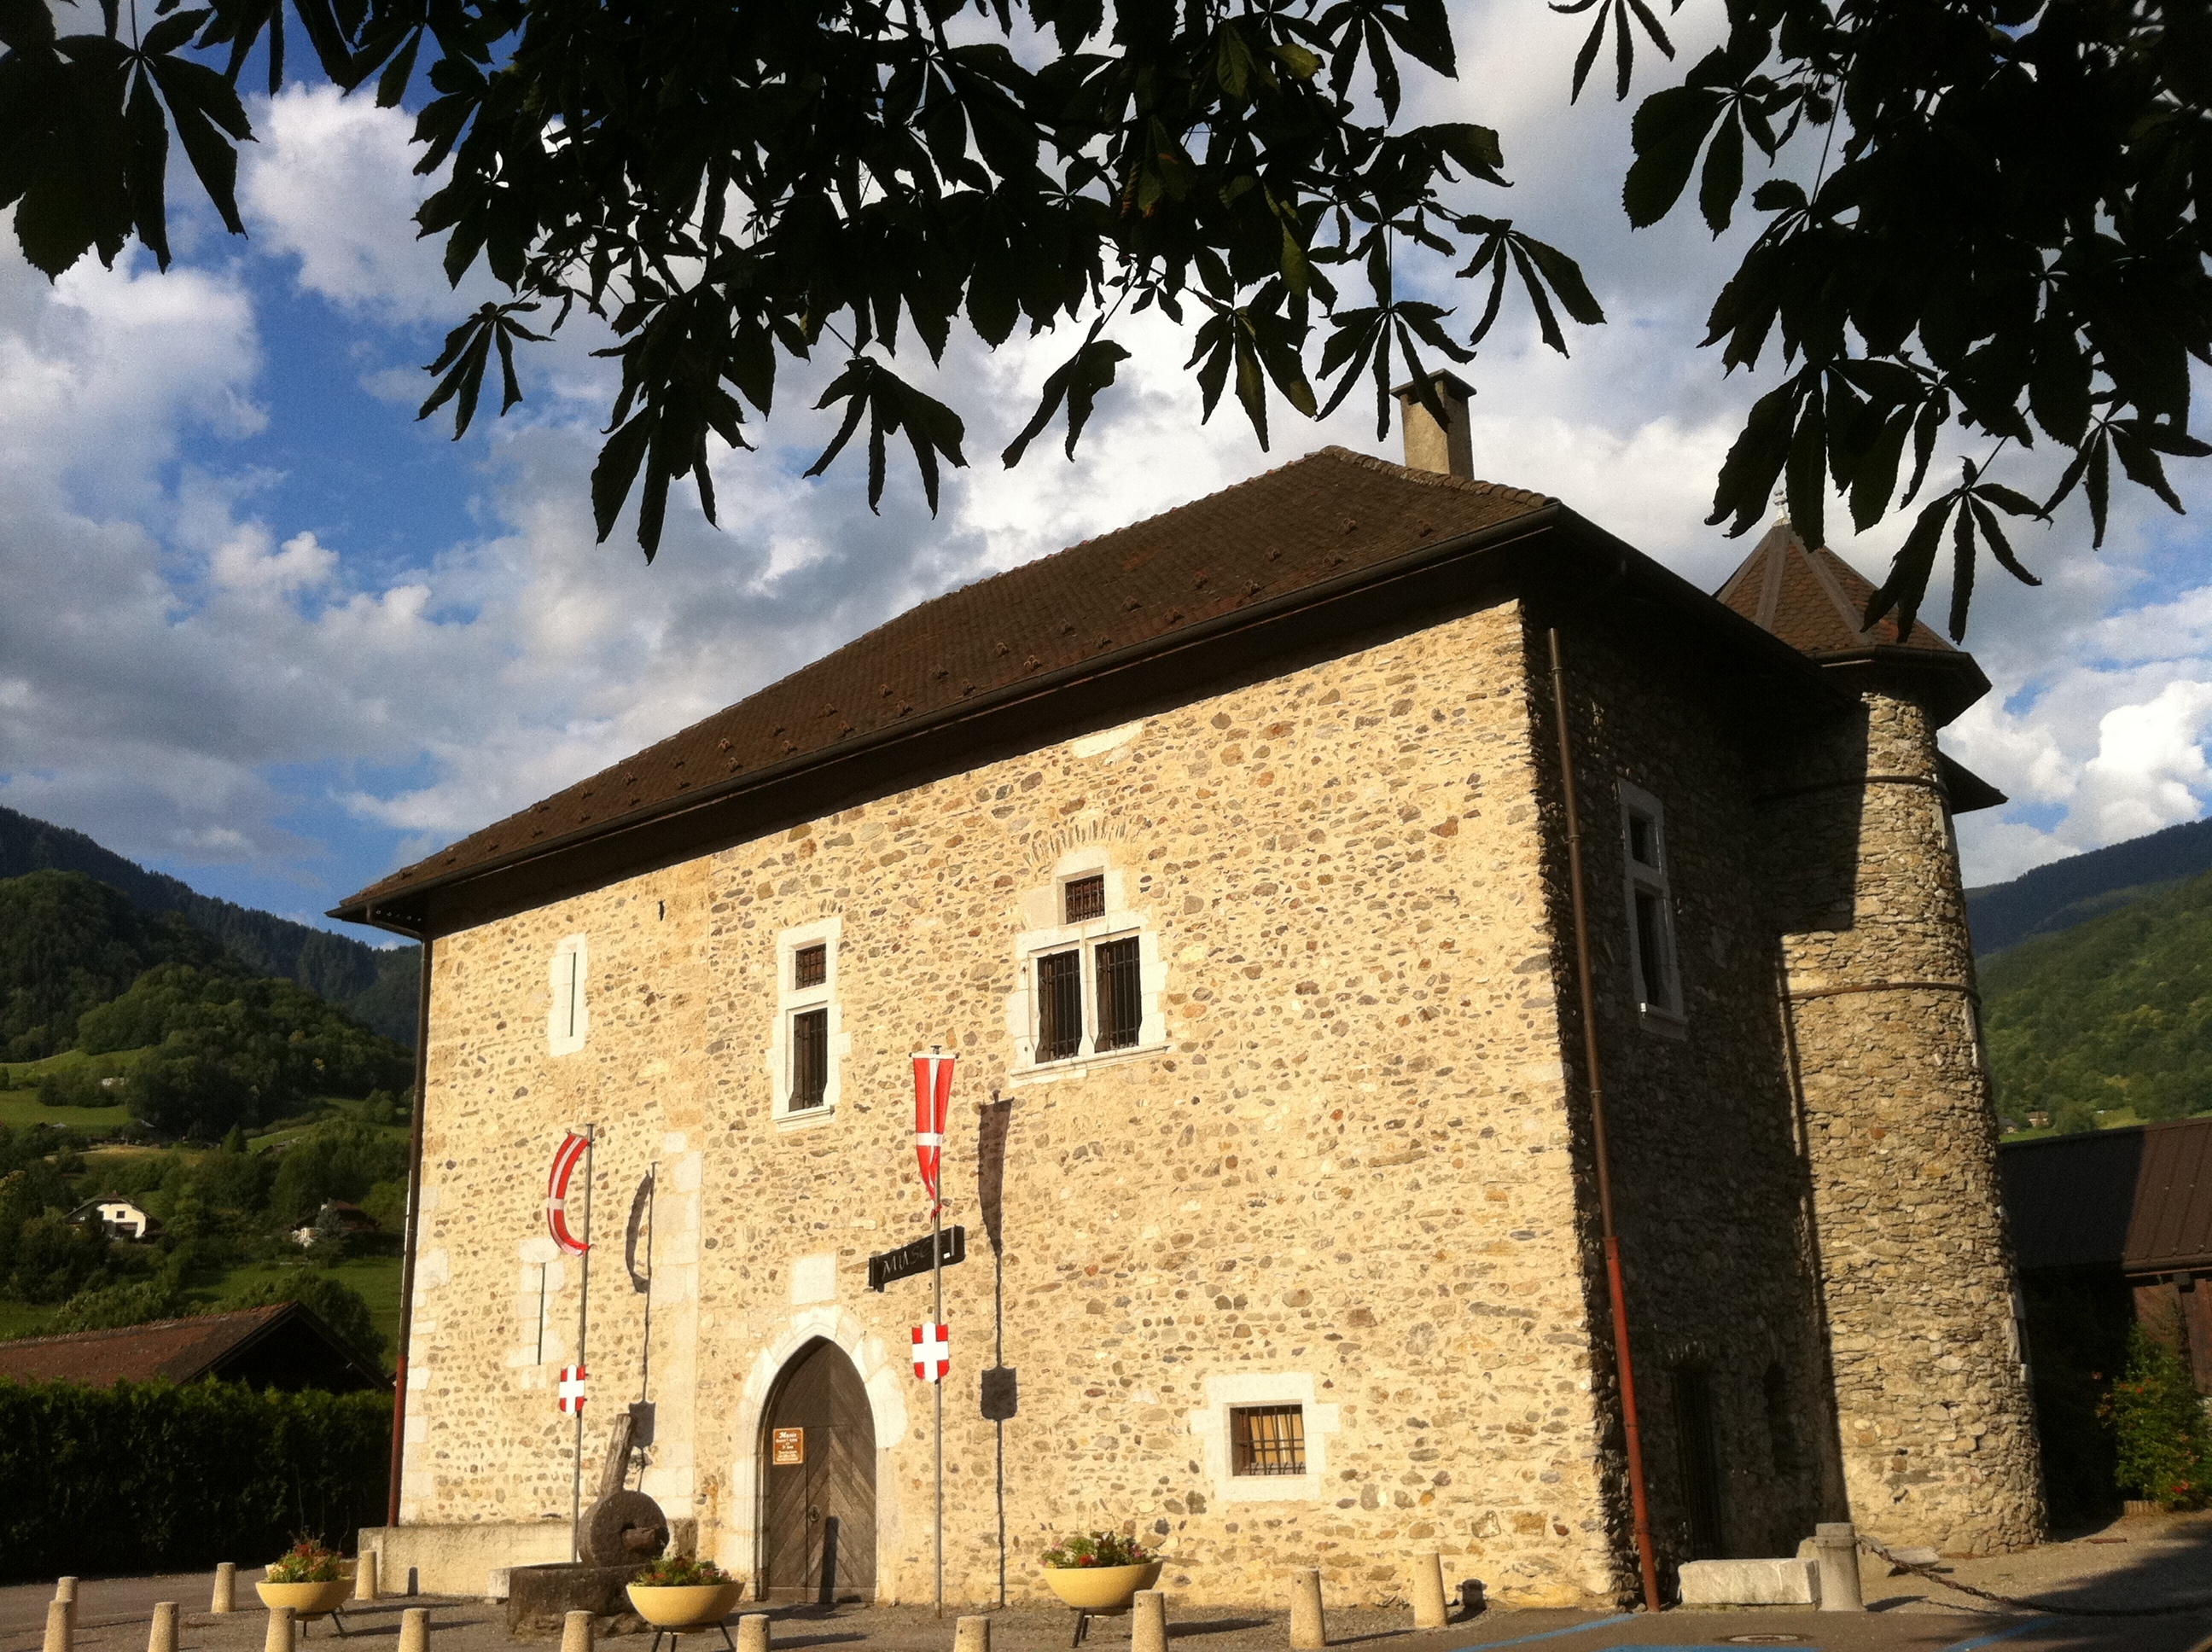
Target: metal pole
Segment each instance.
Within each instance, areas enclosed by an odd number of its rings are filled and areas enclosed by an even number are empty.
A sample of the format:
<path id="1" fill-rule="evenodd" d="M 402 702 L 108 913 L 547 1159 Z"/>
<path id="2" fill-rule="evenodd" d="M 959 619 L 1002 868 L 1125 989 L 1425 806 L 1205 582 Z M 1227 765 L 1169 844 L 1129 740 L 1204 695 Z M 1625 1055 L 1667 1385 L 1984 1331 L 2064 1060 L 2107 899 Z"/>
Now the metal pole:
<path id="1" fill-rule="evenodd" d="M 587 1373 L 586 1352 L 592 1182 L 596 1126 L 588 1122 L 584 1126 L 586 1178 L 581 1240 L 584 1247 L 580 1261 L 578 1337 L 575 1365 L 580 1373 Z M 574 1416 L 572 1486 L 572 1558 L 580 1561 L 580 1498 L 584 1421 L 583 1404 L 580 1398 Z"/>
<path id="2" fill-rule="evenodd" d="M 934 1558 L 936 1616 L 942 1619 L 944 1600 L 944 1504 L 943 1400 L 944 1376 L 940 1374 L 933 1383 L 934 1410 L 935 1502 Z M 942 1153 L 939 1150 L 940 1197 L 933 1208 L 933 1324 L 939 1336 L 944 1338 L 942 1295 L 941 1191 Z"/>
<path id="3" fill-rule="evenodd" d="M 1662 1607 L 1646 1491 L 1638 1410 L 1634 1382 L 1620 1248 L 1614 1224 L 1602 1078 L 1588 929 L 1580 825 L 1564 665 L 1558 629 L 1547 629 L 1554 714 L 1560 760 L 1582 1025 L 1591 1113 L 1593 1151 L 1609 1305 L 1620 1392 L 1633 1530 L 1646 1610 L 1656 1614 Z"/>

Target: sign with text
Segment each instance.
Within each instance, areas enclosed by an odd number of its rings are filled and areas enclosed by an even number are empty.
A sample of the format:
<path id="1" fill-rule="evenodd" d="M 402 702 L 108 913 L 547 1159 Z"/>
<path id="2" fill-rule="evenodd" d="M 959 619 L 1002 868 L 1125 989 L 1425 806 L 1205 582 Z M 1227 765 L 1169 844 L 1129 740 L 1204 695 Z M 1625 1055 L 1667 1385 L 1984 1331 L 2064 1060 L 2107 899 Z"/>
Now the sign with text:
<path id="1" fill-rule="evenodd" d="M 772 1466 L 777 1467 L 802 1465 L 805 1461 L 805 1429 L 797 1427 L 779 1427 L 772 1430 Z"/>
<path id="2" fill-rule="evenodd" d="M 932 1241 L 927 1236 L 894 1250 L 868 1257 L 868 1284 L 870 1290 L 880 1292 L 893 1282 L 932 1271 Z M 945 1266 L 963 1261 L 967 1254 L 964 1227 L 957 1225 L 945 1229 L 938 1236 L 939 1260 Z"/>

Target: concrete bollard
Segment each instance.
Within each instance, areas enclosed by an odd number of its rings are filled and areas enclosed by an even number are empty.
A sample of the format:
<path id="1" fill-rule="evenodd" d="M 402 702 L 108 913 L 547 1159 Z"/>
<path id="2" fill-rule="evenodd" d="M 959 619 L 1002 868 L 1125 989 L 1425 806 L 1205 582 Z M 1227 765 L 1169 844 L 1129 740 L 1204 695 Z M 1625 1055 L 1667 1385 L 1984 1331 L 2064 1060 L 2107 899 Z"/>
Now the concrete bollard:
<path id="1" fill-rule="evenodd" d="M 363 1548 L 357 1559 L 353 1600 L 358 1602 L 370 1602 L 378 1599 L 378 1558 L 376 1551 Z"/>
<path id="2" fill-rule="evenodd" d="M 1319 1569 L 1314 1568 L 1296 1568 L 1291 1572 L 1290 1646 L 1302 1652 L 1327 1646 Z"/>
<path id="3" fill-rule="evenodd" d="M 1851 1522 L 1827 1522 L 1816 1525 L 1814 1541 L 1818 1561 L 1820 1591 L 1820 1610 L 1823 1612 L 1859 1612 L 1864 1610 L 1855 1528 Z"/>
<path id="4" fill-rule="evenodd" d="M 296 1626 L 295 1608 L 289 1606 L 274 1606 L 268 1608 L 264 1652 L 295 1652 Z"/>
<path id="5" fill-rule="evenodd" d="M 1434 1629 L 1447 1626 L 1448 1616 L 1440 1552 L 1426 1551 L 1415 1554 L 1408 1582 L 1415 1629 Z"/>
<path id="6" fill-rule="evenodd" d="M 429 1610 L 425 1608 L 407 1608 L 403 1611 L 399 1634 L 398 1652 L 428 1652 L 429 1639 Z"/>
<path id="7" fill-rule="evenodd" d="M 405 1594 L 410 1599 L 422 1594 L 419 1585 L 419 1568 L 410 1566 L 407 1570 Z"/>
<path id="8" fill-rule="evenodd" d="M 953 1652 L 990 1652 L 991 1621 L 987 1616 L 963 1616 L 957 1619 Z"/>
<path id="9" fill-rule="evenodd" d="M 76 1576 L 58 1577 L 56 1582 L 55 1600 L 71 1605 L 76 1603 L 79 1580 Z"/>
<path id="10" fill-rule="evenodd" d="M 216 1570 L 211 1601 L 210 1610 L 211 1614 L 225 1614 L 235 1612 L 235 1563 L 226 1562 L 219 1564 Z"/>
<path id="11" fill-rule="evenodd" d="M 1168 1639 L 1164 1592 L 1157 1590 L 1139 1591 L 1133 1597 L 1131 1637 L 1133 1652 L 1167 1652 Z"/>
<path id="12" fill-rule="evenodd" d="M 751 1613 L 740 1616 L 738 1625 L 737 1652 L 770 1652 L 772 1619 L 765 1613 Z"/>
<path id="13" fill-rule="evenodd" d="M 592 1613 L 586 1611 L 569 1611 L 564 1614 L 561 1652 L 592 1652 L 594 1642 L 594 1620 Z"/>
<path id="14" fill-rule="evenodd" d="M 48 1603 L 44 1640 L 44 1652 L 72 1652 L 74 1625 L 72 1604 L 58 1597 Z"/>
<path id="15" fill-rule="evenodd" d="M 172 1601 L 155 1602 L 149 1632 L 147 1652 L 178 1652 L 179 1603 Z"/>

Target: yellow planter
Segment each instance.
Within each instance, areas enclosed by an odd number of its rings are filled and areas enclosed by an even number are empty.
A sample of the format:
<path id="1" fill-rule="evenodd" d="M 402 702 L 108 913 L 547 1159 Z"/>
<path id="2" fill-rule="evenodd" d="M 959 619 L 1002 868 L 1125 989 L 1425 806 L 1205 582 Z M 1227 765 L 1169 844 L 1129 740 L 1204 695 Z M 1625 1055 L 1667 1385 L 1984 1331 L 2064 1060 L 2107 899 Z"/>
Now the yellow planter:
<path id="1" fill-rule="evenodd" d="M 1144 1564 L 1112 1567 L 1045 1567 L 1043 1576 L 1054 1593 L 1069 1607 L 1097 1614 L 1116 1614 L 1131 1609 L 1134 1594 L 1154 1588 L 1165 1564 L 1157 1560 Z"/>
<path id="2" fill-rule="evenodd" d="M 642 1586 L 634 1583 L 626 1586 L 628 1596 L 639 1617 L 656 1628 L 679 1631 L 710 1627 L 721 1622 L 738 1603 L 744 1587 L 740 1582 L 687 1586 Z"/>
<path id="3" fill-rule="evenodd" d="M 348 1603 L 353 1587 L 352 1582 L 343 1577 L 333 1582 L 282 1583 L 260 1581 L 255 1584 L 264 1606 L 292 1606 L 296 1620 L 306 1621 L 325 1616 Z"/>

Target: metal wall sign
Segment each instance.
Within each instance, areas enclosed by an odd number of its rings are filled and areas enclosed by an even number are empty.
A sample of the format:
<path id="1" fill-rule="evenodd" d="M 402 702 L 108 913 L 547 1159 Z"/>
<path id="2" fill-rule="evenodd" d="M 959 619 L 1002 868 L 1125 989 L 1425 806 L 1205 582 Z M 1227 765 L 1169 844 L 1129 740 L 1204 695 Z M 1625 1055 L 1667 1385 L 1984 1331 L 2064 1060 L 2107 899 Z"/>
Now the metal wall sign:
<path id="1" fill-rule="evenodd" d="M 1018 1384 L 1016 1370 L 994 1365 L 981 1373 L 981 1414 L 985 1420 L 1001 1421 L 1012 1419 L 1018 1413 Z"/>
<path id="2" fill-rule="evenodd" d="M 805 1460 L 805 1430 L 800 1427 L 781 1427 L 772 1430 L 771 1466 L 781 1467 L 803 1465 Z"/>
<path id="3" fill-rule="evenodd" d="M 872 1255 L 868 1258 L 868 1287 L 881 1293 L 890 1283 L 932 1271 L 932 1239 L 925 1237 L 891 1251 Z M 965 1227 L 956 1225 L 942 1230 L 937 1237 L 938 1264 L 947 1266 L 966 1260 Z"/>

